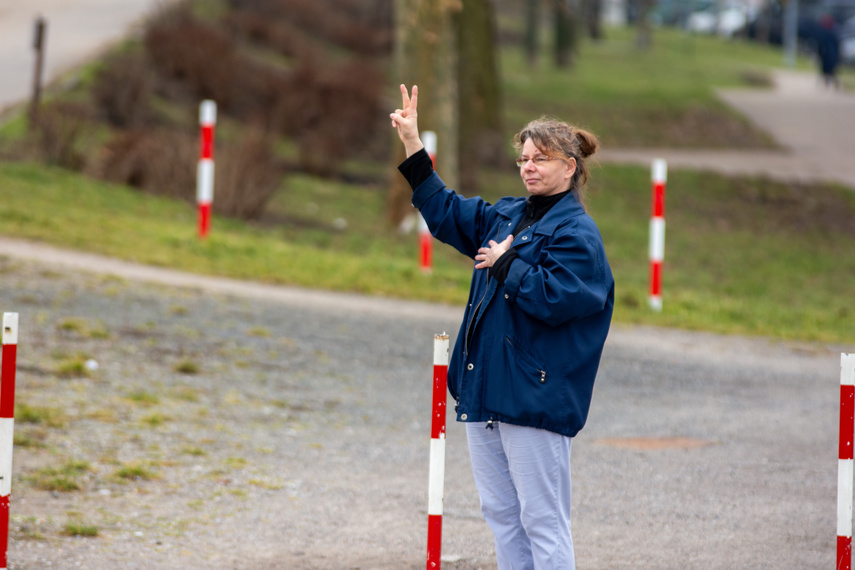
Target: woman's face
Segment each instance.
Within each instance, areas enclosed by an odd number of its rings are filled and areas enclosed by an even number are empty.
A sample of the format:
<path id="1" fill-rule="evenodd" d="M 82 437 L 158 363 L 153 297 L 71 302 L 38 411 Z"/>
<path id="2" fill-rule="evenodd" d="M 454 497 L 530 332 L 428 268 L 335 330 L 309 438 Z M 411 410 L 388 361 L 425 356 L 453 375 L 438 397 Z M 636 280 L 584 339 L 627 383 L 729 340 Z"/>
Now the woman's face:
<path id="1" fill-rule="evenodd" d="M 536 160 L 527 160 L 520 168 L 520 174 L 526 188 L 531 195 L 540 196 L 550 196 L 568 190 L 573 175 L 576 169 L 576 160 L 572 158 L 568 160 L 552 159 L 537 165 Z M 546 158 L 546 154 L 536 147 L 532 139 L 527 139 L 524 144 L 520 158 L 529 159 Z"/>

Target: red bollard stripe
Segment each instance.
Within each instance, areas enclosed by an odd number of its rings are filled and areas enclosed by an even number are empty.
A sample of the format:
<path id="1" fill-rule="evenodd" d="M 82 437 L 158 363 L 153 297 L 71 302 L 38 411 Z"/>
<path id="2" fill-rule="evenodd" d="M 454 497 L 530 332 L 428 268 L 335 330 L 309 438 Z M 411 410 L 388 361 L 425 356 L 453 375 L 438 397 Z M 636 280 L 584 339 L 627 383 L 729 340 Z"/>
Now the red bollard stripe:
<path id="1" fill-rule="evenodd" d="M 442 532 L 442 515 L 429 515 L 428 520 L 428 535 L 427 558 L 426 570 L 441 569 L 441 554 Z"/>
<path id="2" fill-rule="evenodd" d="M 9 494 L 4 496 L 0 496 L 0 568 L 5 569 L 8 567 L 8 524 L 10 516 L 10 498 Z"/>
<path id="3" fill-rule="evenodd" d="M 2 348 L 2 372 L 0 372 L 0 418 L 14 418 L 14 402 L 17 346 L 14 344 L 4 344 Z"/>
<path id="4" fill-rule="evenodd" d="M 434 372 L 433 401 L 433 409 L 431 431 L 431 438 L 434 439 L 444 438 L 446 429 L 446 414 L 447 400 L 446 396 L 447 386 L 447 366 L 439 365 L 434 365 Z"/>
<path id="5" fill-rule="evenodd" d="M 840 386 L 840 406 L 839 459 L 843 460 L 848 459 L 853 459 L 853 426 L 855 426 L 855 386 L 844 384 Z"/>
<path id="6" fill-rule="evenodd" d="M 421 248 L 420 266 L 423 271 L 430 271 L 432 267 L 432 235 L 428 232 L 420 232 L 420 250 Z"/>
<path id="7" fill-rule="evenodd" d="M 852 551 L 851 546 L 852 538 L 847 536 L 837 536 L 837 564 L 836 566 L 837 570 L 851 570 Z"/>
<path id="8" fill-rule="evenodd" d="M 665 186 L 664 182 L 656 182 L 653 186 L 652 209 L 652 217 L 664 217 L 665 203 Z"/>
<path id="9" fill-rule="evenodd" d="M 198 203 L 198 232 L 200 237 L 207 237 L 210 230 L 211 208 L 211 203 Z"/>
<path id="10" fill-rule="evenodd" d="M 201 125 L 200 148 L 200 159 L 213 159 L 213 151 L 214 129 L 214 125 Z"/>
<path id="11" fill-rule="evenodd" d="M 650 295 L 655 296 L 661 295 L 662 273 L 662 262 L 650 262 Z"/>

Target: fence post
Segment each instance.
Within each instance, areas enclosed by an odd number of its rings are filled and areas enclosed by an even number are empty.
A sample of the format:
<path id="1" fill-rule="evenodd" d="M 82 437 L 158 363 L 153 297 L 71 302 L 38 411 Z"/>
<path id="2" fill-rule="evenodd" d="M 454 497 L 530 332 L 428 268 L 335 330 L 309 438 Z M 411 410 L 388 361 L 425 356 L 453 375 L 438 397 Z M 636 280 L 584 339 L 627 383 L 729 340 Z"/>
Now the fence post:
<path id="1" fill-rule="evenodd" d="M 432 270 L 432 252 L 433 238 L 423 217 L 418 213 L 418 223 L 421 255 L 420 266 L 423 273 L 430 273 Z M 430 157 L 434 168 L 436 168 L 437 136 L 435 132 L 431 131 L 425 131 L 421 136 L 426 151 Z"/>
<path id="2" fill-rule="evenodd" d="M 38 110 L 41 97 L 45 39 L 46 33 L 46 20 L 40 15 L 36 20 L 35 24 L 33 42 L 33 48 L 36 53 L 34 68 L 33 85 L 29 110 L 29 115 L 30 127 L 34 126 L 38 116 Z"/>
<path id="3" fill-rule="evenodd" d="M 449 359 L 449 336 L 444 333 L 434 337 L 433 373 L 433 396 L 431 430 L 429 481 L 428 527 L 427 538 L 427 570 L 439 569 L 441 565 L 442 525 L 445 459 L 447 383 L 447 374 Z"/>
<path id="4" fill-rule="evenodd" d="M 837 562 L 836 569 L 841 570 L 850 570 L 852 557 L 853 501 L 853 486 L 855 474 L 853 470 L 853 439 L 855 439 L 855 354 L 841 353 L 839 437 L 838 488 L 837 523 Z"/>
<path id="5" fill-rule="evenodd" d="M 665 189 L 667 177 L 667 165 L 664 159 L 655 159 L 652 164 L 652 210 L 650 222 L 649 252 L 650 268 L 650 287 L 649 306 L 657 311 L 662 311 L 662 269 L 664 257 L 665 227 L 664 207 L 665 203 Z"/>
<path id="6" fill-rule="evenodd" d="M 14 405 L 18 328 L 18 313 L 3 313 L 2 348 L 0 355 L 0 566 L 3 570 L 7 569 L 7 561 L 10 509 L 14 420 Z"/>
<path id="7" fill-rule="evenodd" d="M 216 103 L 211 100 L 204 100 L 200 105 L 199 119 L 200 123 L 200 156 L 197 171 L 198 234 L 200 238 L 206 238 L 210 230 L 210 222 L 214 188 L 214 161 L 213 157 L 214 135 L 216 120 Z"/>

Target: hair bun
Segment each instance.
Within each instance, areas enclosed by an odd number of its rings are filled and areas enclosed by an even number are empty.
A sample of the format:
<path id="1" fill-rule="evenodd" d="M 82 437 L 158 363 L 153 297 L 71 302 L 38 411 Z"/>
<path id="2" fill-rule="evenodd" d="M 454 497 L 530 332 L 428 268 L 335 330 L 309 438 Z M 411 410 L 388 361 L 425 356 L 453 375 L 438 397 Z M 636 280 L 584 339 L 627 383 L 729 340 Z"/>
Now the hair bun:
<path id="1" fill-rule="evenodd" d="M 599 142 L 596 136 L 588 132 L 581 129 L 576 129 L 574 134 L 579 142 L 581 154 L 583 158 L 587 158 L 596 152 L 599 146 Z"/>

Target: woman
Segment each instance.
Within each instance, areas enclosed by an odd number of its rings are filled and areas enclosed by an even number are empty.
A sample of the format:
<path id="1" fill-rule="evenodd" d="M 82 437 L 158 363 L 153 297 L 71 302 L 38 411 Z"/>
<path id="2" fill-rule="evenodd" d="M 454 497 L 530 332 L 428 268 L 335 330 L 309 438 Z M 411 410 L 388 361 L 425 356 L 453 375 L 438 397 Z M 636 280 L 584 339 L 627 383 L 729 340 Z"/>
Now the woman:
<path id="1" fill-rule="evenodd" d="M 414 190 L 412 202 L 420 210 L 433 235 L 475 261 L 469 300 L 450 362 L 448 379 L 458 421 L 465 422 L 474 476 L 479 491 L 482 512 L 494 533 L 499 570 L 567 570 L 575 567 L 570 525 L 571 486 L 570 455 L 572 438 L 583 427 L 589 410 L 593 386 L 613 310 L 614 284 L 598 229 L 586 212 L 579 195 L 588 176 L 585 160 L 598 146 L 595 136 L 554 120 L 535 120 L 515 137 L 520 175 L 530 197 L 502 198 L 494 206 L 478 198 L 467 199 L 448 190 L 435 172 L 420 140 L 417 123 L 418 87 L 412 86 L 412 97 L 402 84 L 403 107 L 390 115 L 408 156 L 399 168 Z"/>

